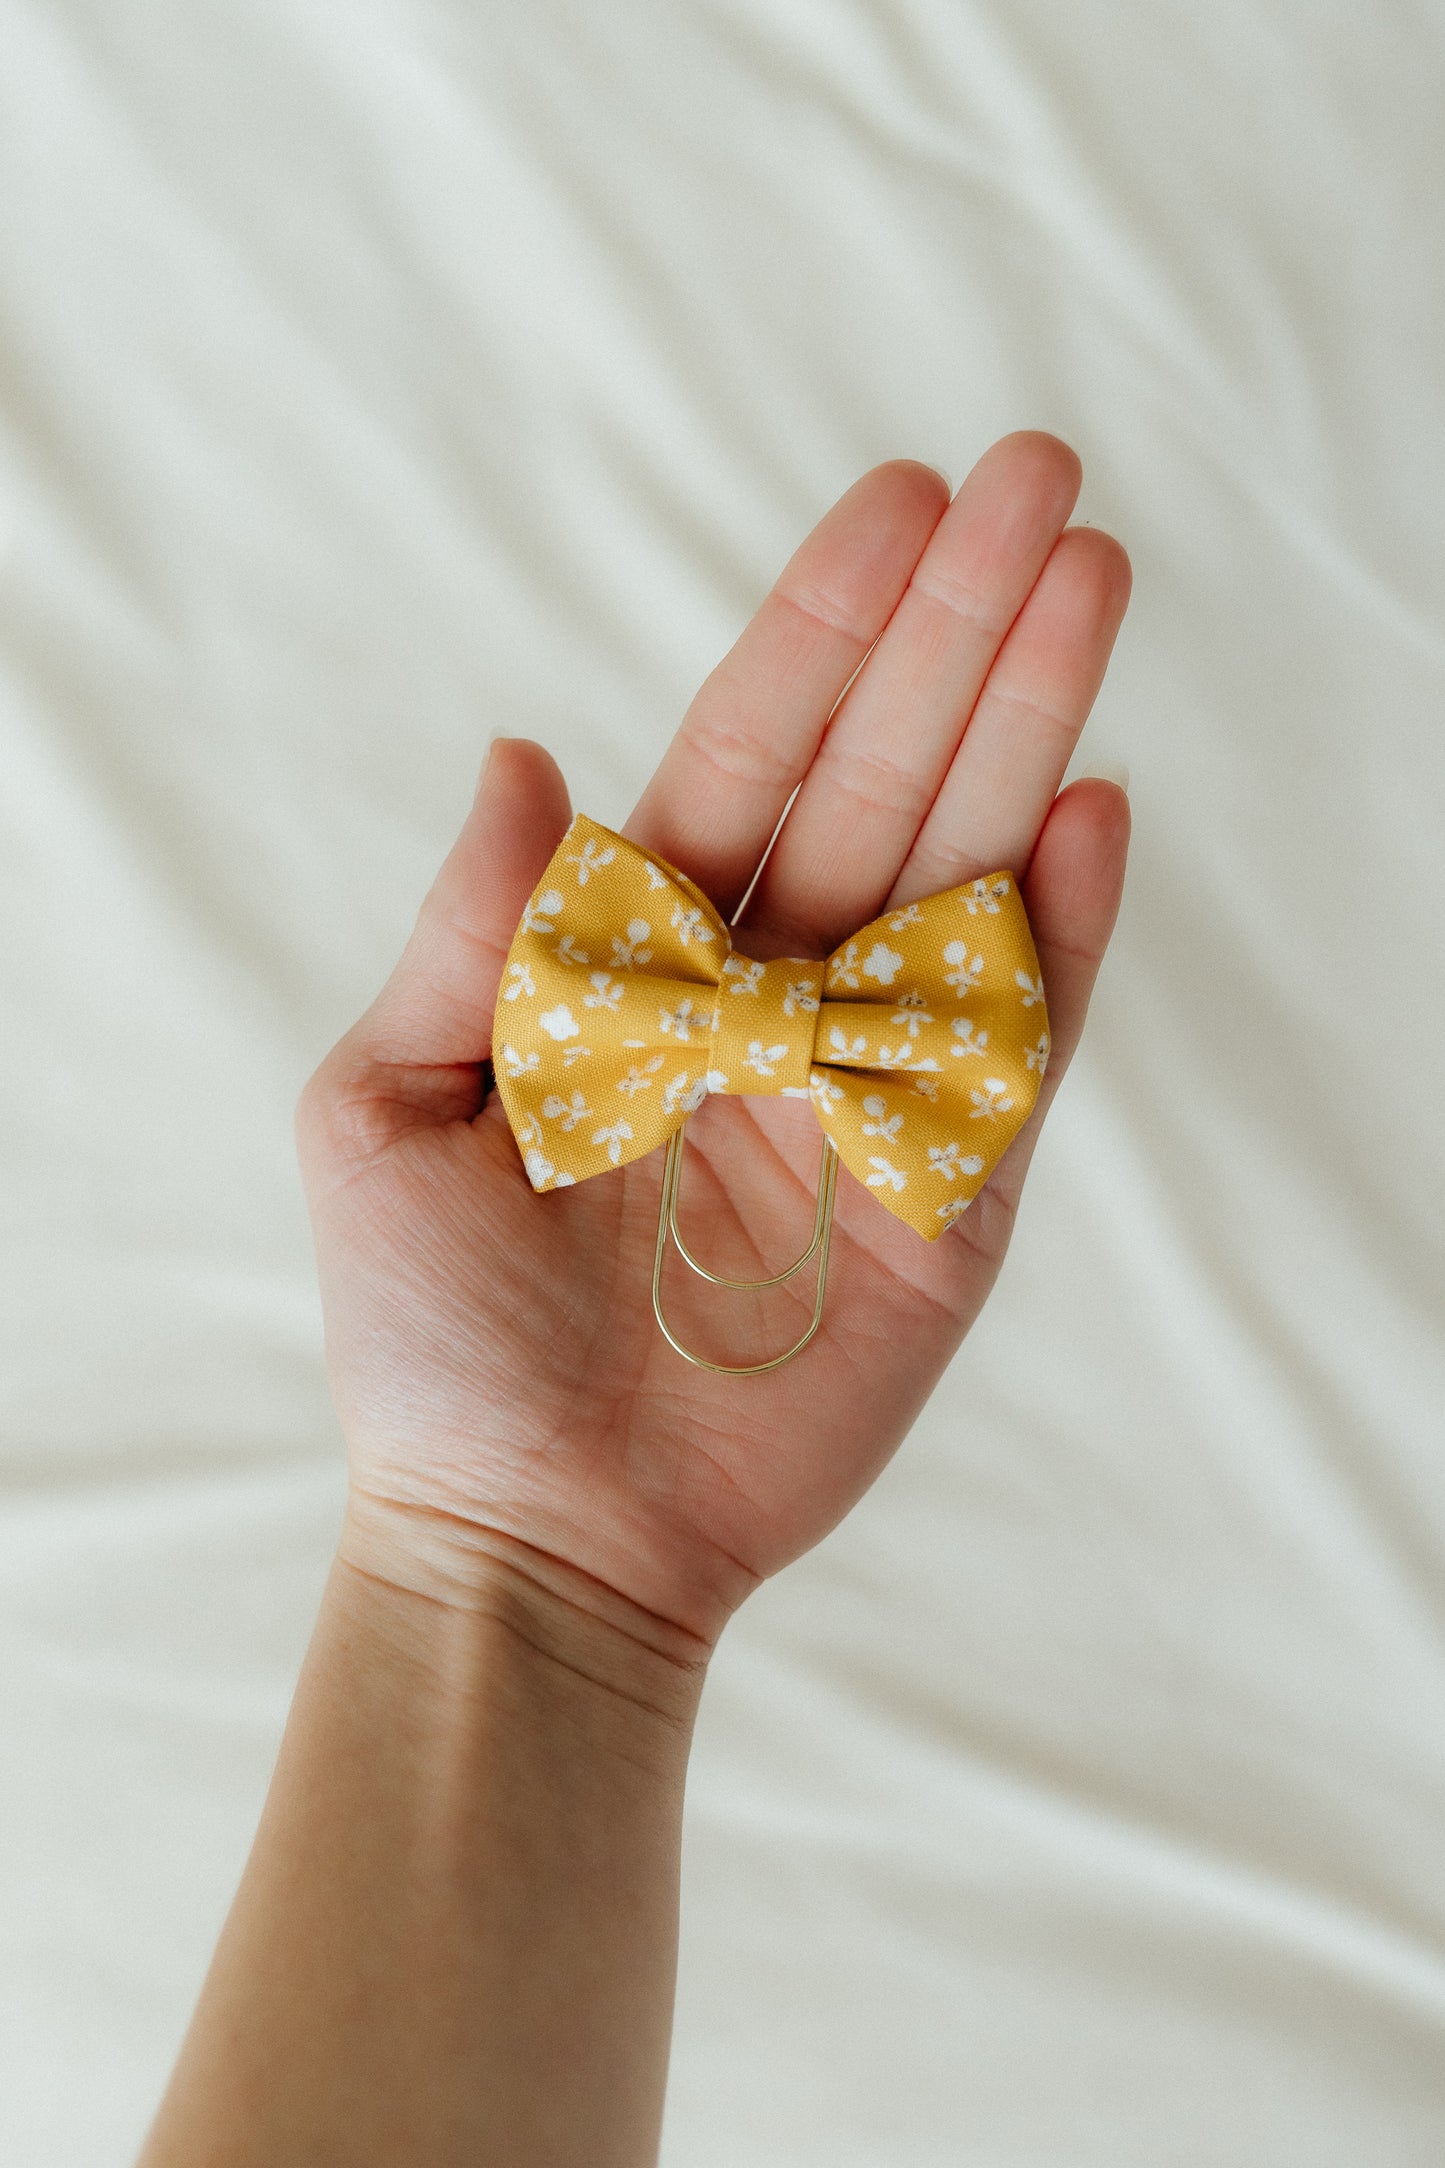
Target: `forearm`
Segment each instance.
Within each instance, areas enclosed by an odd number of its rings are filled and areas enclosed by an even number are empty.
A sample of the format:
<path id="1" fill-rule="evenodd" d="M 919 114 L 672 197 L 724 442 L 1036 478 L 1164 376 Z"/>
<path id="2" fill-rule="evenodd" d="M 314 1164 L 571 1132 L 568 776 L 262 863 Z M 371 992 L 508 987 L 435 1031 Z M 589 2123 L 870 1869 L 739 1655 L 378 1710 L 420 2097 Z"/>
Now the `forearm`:
<path id="1" fill-rule="evenodd" d="M 326 1591 L 255 1846 L 141 2168 L 369 2164 L 641 2168 L 656 2156 L 672 2014 L 680 1821 L 688 1744 L 702 1675 L 699 1646 L 578 1576 L 505 1541 L 457 1545 L 457 1531 L 422 1525 L 395 1580 L 397 1548 L 373 1524 L 352 1522 Z"/>

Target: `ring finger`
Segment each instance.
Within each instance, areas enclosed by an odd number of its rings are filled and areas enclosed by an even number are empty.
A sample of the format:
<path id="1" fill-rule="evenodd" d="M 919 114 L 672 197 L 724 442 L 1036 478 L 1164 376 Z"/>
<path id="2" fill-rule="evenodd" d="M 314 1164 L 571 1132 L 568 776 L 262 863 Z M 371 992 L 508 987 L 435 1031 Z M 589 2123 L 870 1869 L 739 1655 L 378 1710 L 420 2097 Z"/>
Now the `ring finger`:
<path id="1" fill-rule="evenodd" d="M 1005 867 L 1021 880 L 1102 680 L 1128 601 L 1131 582 L 1129 559 L 1120 544 L 1103 531 L 1081 528 L 1064 533 L 994 662 L 962 740 L 887 901 L 901 905 Z"/>

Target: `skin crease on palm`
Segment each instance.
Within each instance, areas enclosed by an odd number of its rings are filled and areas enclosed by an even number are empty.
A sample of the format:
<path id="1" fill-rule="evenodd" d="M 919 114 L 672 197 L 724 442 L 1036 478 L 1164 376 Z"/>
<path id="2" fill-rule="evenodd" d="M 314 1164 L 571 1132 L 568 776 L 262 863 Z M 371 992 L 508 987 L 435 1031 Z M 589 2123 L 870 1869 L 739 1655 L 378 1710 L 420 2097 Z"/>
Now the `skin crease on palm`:
<path id="1" fill-rule="evenodd" d="M 498 982 L 516 923 L 571 814 L 563 776 L 540 745 L 496 740 L 471 810 L 392 978 L 307 1084 L 297 1118 L 302 1167 L 317 1240 L 331 1383 L 351 1455 L 352 1500 L 342 1552 L 365 1571 L 431 1592 L 465 1587 L 467 1557 L 499 1553 L 545 1580 L 548 1570 L 707 1649 L 749 1589 L 815 1544 L 863 1494 L 899 1444 L 994 1285 L 1041 1122 L 1069 1064 L 1120 902 L 1129 834 L 1128 797 L 1103 778 L 1059 785 L 1104 673 L 1130 590 L 1128 557 L 1108 534 L 1068 524 L 1081 481 L 1077 456 L 1054 436 L 1021 431 L 987 450 L 952 499 L 941 476 L 911 461 L 887 462 L 858 480 L 799 547 L 739 641 L 704 683 L 625 828 L 629 837 L 687 871 L 730 919 L 768 853 L 734 937 L 744 954 L 820 956 L 882 910 L 1006 866 L 1017 875 L 1041 960 L 1053 1045 L 1038 1105 L 966 1215 L 928 1244 L 841 1173 L 824 1323 L 812 1346 L 773 1374 L 732 1379 L 686 1365 L 657 1332 L 649 1294 L 663 1155 L 539 1198 L 531 1190 L 496 1094 L 481 1098 Z M 821 1147 L 816 1118 L 797 1101 L 708 1100 L 689 1124 L 681 1216 L 691 1247 L 716 1269 L 739 1277 L 777 1270 L 807 1242 Z M 810 1272 L 767 1294 L 727 1294 L 671 1270 L 668 1307 L 685 1342 L 727 1361 L 750 1361 L 788 1344 L 811 1312 Z"/>

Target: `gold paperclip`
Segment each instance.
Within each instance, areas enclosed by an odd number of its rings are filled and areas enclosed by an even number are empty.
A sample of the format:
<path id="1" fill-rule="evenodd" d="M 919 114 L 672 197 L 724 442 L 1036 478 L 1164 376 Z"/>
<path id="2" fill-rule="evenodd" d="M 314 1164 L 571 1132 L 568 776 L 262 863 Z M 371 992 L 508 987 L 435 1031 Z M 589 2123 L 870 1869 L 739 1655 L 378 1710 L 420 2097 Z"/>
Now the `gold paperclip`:
<path id="1" fill-rule="evenodd" d="M 824 1138 L 814 1225 L 810 1242 L 802 1254 L 783 1271 L 755 1280 L 738 1280 L 713 1272 L 693 1257 L 682 1240 L 677 1221 L 685 1122 L 669 1138 L 664 1171 L 652 1281 L 652 1303 L 659 1327 L 674 1350 L 695 1366 L 721 1374 L 747 1376 L 773 1371 L 801 1352 L 816 1334 L 822 1319 L 839 1155 L 830 1139 Z M 685 1347 L 670 1328 L 662 1308 L 662 1273 L 669 1235 L 683 1261 L 695 1273 L 712 1284 L 736 1290 L 753 1291 L 785 1283 L 817 1255 L 817 1275 L 815 1301 L 810 1322 L 796 1343 L 772 1358 L 751 1364 L 735 1365 L 710 1360 Z"/>

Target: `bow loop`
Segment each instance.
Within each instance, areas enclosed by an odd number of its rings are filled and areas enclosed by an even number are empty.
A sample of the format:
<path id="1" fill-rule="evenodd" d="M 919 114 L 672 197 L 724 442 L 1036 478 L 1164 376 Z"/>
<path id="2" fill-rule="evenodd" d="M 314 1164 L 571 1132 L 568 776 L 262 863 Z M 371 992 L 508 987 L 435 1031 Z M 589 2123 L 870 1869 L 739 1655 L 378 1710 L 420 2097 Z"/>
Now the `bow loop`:
<path id="1" fill-rule="evenodd" d="M 1023 903 L 1011 873 L 999 872 L 884 915 L 842 944 L 824 964 L 789 957 L 765 962 L 735 953 L 727 927 L 705 895 L 684 875 L 584 816 L 576 817 L 528 903 L 506 962 L 494 1028 L 494 1067 L 502 1100 L 535 1189 L 562 1187 L 643 1156 L 667 1140 L 708 1092 L 807 1096 L 848 1169 L 896 1215 L 930 1240 L 966 1208 L 1032 1110 L 1051 1045 L 1041 975 Z"/>

